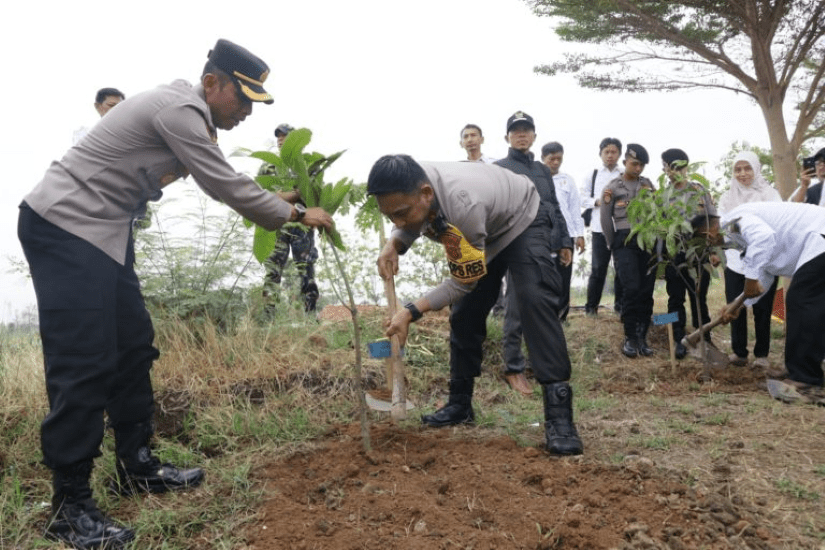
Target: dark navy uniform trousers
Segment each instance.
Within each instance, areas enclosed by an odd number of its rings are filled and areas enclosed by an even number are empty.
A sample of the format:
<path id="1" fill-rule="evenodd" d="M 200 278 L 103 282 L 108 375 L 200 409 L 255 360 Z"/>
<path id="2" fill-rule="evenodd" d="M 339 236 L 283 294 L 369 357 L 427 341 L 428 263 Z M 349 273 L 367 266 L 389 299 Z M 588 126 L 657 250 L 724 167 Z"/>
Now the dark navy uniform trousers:
<path id="1" fill-rule="evenodd" d="M 50 409 L 41 426 L 41 441 L 45 464 L 54 470 L 99 456 L 104 430 L 104 410 L 113 425 L 151 421 L 154 404 L 149 369 L 159 353 L 153 345 L 154 333 L 134 269 L 134 246 L 129 244 L 125 265 L 121 265 L 93 245 L 45 220 L 23 203 L 20 208 L 18 234 L 30 268 L 36 294 L 44 359 L 46 387 Z"/>
<path id="2" fill-rule="evenodd" d="M 502 279 L 508 269 L 512 284 L 507 293 L 514 293 L 521 318 L 524 336 L 535 377 L 542 384 L 570 380 L 571 367 L 564 335 L 558 313 L 561 306 L 562 282 L 551 247 L 551 226 L 549 210 L 542 205 L 532 225 L 528 228 L 487 264 L 487 273 L 472 291 L 453 304 L 451 311 L 450 364 L 452 379 L 468 379 L 481 375 L 482 345 L 486 337 L 486 319 L 498 297 Z"/>

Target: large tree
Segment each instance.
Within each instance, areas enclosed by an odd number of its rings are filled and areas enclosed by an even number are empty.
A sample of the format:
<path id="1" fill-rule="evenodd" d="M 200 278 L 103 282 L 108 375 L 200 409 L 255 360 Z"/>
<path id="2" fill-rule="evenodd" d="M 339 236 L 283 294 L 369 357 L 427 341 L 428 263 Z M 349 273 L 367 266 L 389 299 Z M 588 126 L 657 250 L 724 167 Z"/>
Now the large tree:
<path id="1" fill-rule="evenodd" d="M 803 143 L 813 137 L 825 135 L 825 118 L 821 113 L 825 100 L 825 40 L 825 2 L 821 0 L 706 0 L 684 1 L 588 0 L 526 0 L 538 15 L 558 19 L 557 33 L 564 41 L 597 45 L 595 53 L 567 53 L 562 60 L 535 68 L 538 73 L 551 75 L 561 72 L 574 73 L 582 86 L 595 89 L 643 92 L 653 90 L 673 91 L 694 88 L 723 89 L 747 95 L 759 105 L 768 128 L 778 190 L 785 198 L 795 189 L 797 176 L 797 156 Z M 785 117 L 797 117 L 793 127 Z"/>

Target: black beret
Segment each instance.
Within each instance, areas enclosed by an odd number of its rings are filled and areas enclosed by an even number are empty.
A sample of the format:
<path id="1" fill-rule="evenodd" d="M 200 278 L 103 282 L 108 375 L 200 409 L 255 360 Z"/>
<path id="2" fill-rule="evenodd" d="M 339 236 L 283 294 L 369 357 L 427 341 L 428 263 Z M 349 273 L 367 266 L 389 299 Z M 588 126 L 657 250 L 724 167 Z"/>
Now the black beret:
<path id="1" fill-rule="evenodd" d="M 626 149 L 625 158 L 633 158 L 639 161 L 643 164 L 647 165 L 649 162 L 649 157 L 648 153 L 644 147 L 638 144 L 628 144 Z"/>
<path id="2" fill-rule="evenodd" d="M 681 161 L 679 168 L 688 164 L 689 160 L 688 156 L 683 150 L 676 148 L 672 148 L 663 152 L 661 156 L 663 162 L 667 165 L 672 168 L 678 168 L 673 164 L 678 161 Z"/>

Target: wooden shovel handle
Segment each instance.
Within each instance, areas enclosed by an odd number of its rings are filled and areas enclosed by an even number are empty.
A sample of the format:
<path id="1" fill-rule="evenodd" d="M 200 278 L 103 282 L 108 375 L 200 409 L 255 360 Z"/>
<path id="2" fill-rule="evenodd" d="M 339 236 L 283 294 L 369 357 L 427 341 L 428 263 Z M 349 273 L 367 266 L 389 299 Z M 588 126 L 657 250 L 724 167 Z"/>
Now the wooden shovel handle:
<path id="1" fill-rule="evenodd" d="M 685 337 L 685 341 L 691 346 L 695 346 L 698 342 L 702 334 L 719 325 L 722 321 L 722 315 L 718 315 L 718 316 L 695 331 Z M 732 312 L 738 311 L 743 305 L 746 298 L 745 297 L 744 293 L 742 293 L 729 305 Z"/>
<path id="2" fill-rule="evenodd" d="M 390 358 L 392 381 L 392 402 L 391 417 L 395 420 L 401 420 L 406 418 L 406 401 L 404 365 L 401 356 L 399 337 L 395 335 L 391 337 L 391 358 Z M 397 301 L 395 289 L 394 276 L 391 275 L 389 279 L 385 280 L 385 292 L 388 303 L 388 311 L 390 318 L 394 317 L 397 310 Z"/>

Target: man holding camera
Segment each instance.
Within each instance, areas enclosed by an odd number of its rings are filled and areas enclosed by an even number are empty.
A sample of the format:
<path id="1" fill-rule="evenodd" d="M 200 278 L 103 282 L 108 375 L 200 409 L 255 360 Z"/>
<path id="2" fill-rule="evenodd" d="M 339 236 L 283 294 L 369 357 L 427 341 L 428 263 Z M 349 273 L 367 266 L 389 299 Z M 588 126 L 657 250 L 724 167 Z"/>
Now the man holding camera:
<path id="1" fill-rule="evenodd" d="M 803 168 L 800 178 L 800 185 L 790 200 L 793 202 L 802 202 L 821 206 L 825 206 L 825 197 L 822 192 L 823 186 L 823 182 L 825 182 L 825 148 L 821 148 L 814 156 L 803 159 Z M 815 178 L 816 184 L 810 185 Z"/>

